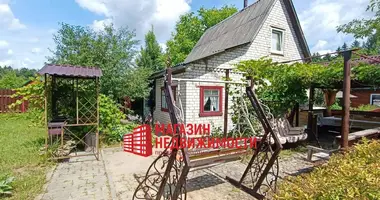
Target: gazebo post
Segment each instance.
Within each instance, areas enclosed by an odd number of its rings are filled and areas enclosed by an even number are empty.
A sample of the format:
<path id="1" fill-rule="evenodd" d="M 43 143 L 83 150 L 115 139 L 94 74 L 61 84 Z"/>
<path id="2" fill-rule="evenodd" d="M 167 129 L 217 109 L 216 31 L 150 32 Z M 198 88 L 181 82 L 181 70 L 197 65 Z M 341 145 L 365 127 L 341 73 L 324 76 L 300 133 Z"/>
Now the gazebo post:
<path id="1" fill-rule="evenodd" d="M 225 102 L 224 109 L 224 135 L 225 139 L 227 137 L 228 127 L 228 104 L 229 92 L 228 83 L 226 83 L 225 86 L 225 97 L 224 104 Z M 226 80 L 229 81 L 230 69 L 226 69 Z"/>
<path id="2" fill-rule="evenodd" d="M 76 123 L 79 124 L 79 104 L 78 100 L 79 102 L 78 91 L 78 78 L 75 78 L 74 81 L 75 81 L 74 83 L 75 87 L 73 88 L 75 88 L 76 96 Z"/>
<path id="3" fill-rule="evenodd" d="M 99 123 L 100 119 L 99 114 L 99 86 L 100 82 L 99 77 L 96 77 L 96 95 L 97 101 L 96 99 L 97 103 L 97 119 L 96 132 L 96 136 L 95 140 L 96 144 L 96 153 L 97 157 L 96 155 L 97 160 L 99 160 Z"/>
<path id="4" fill-rule="evenodd" d="M 47 110 L 47 100 L 48 102 L 47 97 L 47 74 L 44 74 L 44 98 L 45 102 L 44 103 L 45 109 L 44 113 L 45 119 L 45 125 L 47 136 L 46 134 L 45 141 L 45 147 L 47 151 L 48 143 L 48 138 L 49 136 L 48 127 Z"/>
<path id="5" fill-rule="evenodd" d="M 308 125 L 307 123 L 308 136 L 309 140 L 311 138 L 310 136 L 314 135 L 312 127 L 313 121 L 313 115 L 314 99 L 315 89 L 313 85 L 309 88 L 309 99 L 308 116 Z"/>
<path id="6" fill-rule="evenodd" d="M 350 62 L 352 54 L 352 51 L 345 51 L 344 53 L 343 51 L 344 63 L 344 71 L 343 92 L 343 111 L 342 120 L 341 139 L 342 137 L 341 144 L 341 149 L 342 147 L 345 151 L 348 147 L 348 140 L 349 128 L 350 108 L 350 101 L 351 81 L 351 76 L 350 78 L 351 72 L 351 67 Z"/>

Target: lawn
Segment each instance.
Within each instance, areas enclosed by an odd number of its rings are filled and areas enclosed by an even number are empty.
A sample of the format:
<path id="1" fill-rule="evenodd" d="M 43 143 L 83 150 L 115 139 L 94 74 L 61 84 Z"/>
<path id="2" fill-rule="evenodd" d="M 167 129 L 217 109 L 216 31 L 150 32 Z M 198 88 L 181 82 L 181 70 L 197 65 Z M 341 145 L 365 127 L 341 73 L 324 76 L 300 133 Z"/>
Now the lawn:
<path id="1" fill-rule="evenodd" d="M 42 148 L 44 141 L 45 131 L 43 127 L 34 125 L 27 116 L 27 114 L 0 114 L 0 180 L 2 180 L 6 177 L 13 176 L 15 180 L 12 185 L 13 187 L 13 195 L 5 198 L 8 199 L 34 199 L 41 191 L 46 179 L 46 172 L 53 164 L 48 162 L 45 156 L 39 155 L 41 146 Z"/>

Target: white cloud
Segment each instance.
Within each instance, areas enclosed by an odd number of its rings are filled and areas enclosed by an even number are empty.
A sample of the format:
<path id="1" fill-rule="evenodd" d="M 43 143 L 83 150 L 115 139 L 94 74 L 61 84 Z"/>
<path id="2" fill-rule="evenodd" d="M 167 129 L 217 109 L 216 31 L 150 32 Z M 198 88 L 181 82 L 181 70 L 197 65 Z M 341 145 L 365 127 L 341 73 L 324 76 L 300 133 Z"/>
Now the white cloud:
<path id="1" fill-rule="evenodd" d="M 15 17 L 11 9 L 7 3 L 0 3 L 0 29 L 17 30 L 21 29 L 25 29 L 26 27 L 25 25 L 21 23 L 19 19 L 15 18 Z"/>
<path id="2" fill-rule="evenodd" d="M 9 43 L 8 42 L 4 40 L 0 40 L 0 49 L 4 49 L 8 47 L 9 45 Z"/>
<path id="3" fill-rule="evenodd" d="M 12 55 L 13 54 L 13 50 L 12 49 L 8 49 L 7 53 L 8 55 Z"/>
<path id="4" fill-rule="evenodd" d="M 105 26 L 106 25 L 110 25 L 112 23 L 112 19 L 106 19 L 104 20 L 94 20 L 93 25 L 92 23 L 91 28 L 95 30 L 96 31 L 103 31 Z"/>
<path id="5" fill-rule="evenodd" d="M 167 46 L 166 43 L 159 43 L 160 46 L 163 51 L 166 51 Z"/>
<path id="6" fill-rule="evenodd" d="M 88 10 L 96 13 L 102 15 L 102 14 L 108 16 L 108 12 L 109 14 L 107 7 L 104 2 L 96 0 L 76 0 L 77 3 L 83 8 L 88 9 Z"/>
<path id="7" fill-rule="evenodd" d="M 12 60 L 0 60 L 0 66 L 10 66 L 14 63 L 13 62 Z"/>
<path id="8" fill-rule="evenodd" d="M 190 10 L 189 2 L 185 0 L 106 0 L 108 1 L 100 0 L 76 0 L 77 3 L 83 8 L 100 15 L 104 16 L 105 20 L 95 20 L 91 26 L 96 30 L 101 30 L 103 24 L 112 22 L 117 27 L 124 26 L 128 26 L 130 30 L 136 30 L 137 38 L 141 40 L 146 32 L 151 28 L 152 24 L 159 42 L 164 42 L 170 37 L 170 33 L 172 32 L 176 22 L 181 14 L 183 14 Z"/>
<path id="9" fill-rule="evenodd" d="M 32 53 L 37 54 L 41 52 L 41 49 L 39 48 L 33 48 L 31 51 Z"/>
<path id="10" fill-rule="evenodd" d="M 312 52 L 320 52 L 326 53 L 331 52 L 331 49 L 335 50 L 337 47 L 342 46 L 344 42 L 352 41 L 353 37 L 350 35 L 341 34 L 336 31 L 337 26 L 344 24 L 354 19 L 361 19 L 371 16 L 365 10 L 370 0 L 336 0 L 332 1 L 328 0 L 321 0 L 303 1 L 299 0 L 294 2 L 296 3 L 304 4 L 309 1 L 307 8 L 298 14 L 307 40 Z"/>

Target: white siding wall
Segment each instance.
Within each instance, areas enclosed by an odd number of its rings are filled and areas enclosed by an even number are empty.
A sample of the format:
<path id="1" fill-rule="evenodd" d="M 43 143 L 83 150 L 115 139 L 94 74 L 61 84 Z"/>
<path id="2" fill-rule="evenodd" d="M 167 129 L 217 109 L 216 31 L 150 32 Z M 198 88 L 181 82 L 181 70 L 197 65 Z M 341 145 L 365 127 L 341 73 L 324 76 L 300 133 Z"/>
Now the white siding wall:
<path id="1" fill-rule="evenodd" d="M 275 61 L 284 61 L 303 58 L 302 52 L 294 30 L 290 25 L 291 23 L 282 0 L 277 0 L 268 17 L 252 43 L 233 48 L 221 53 L 208 58 L 206 61 L 199 61 L 188 65 L 185 73 L 179 76 L 186 78 L 212 80 L 221 80 L 225 75 L 224 70 L 220 70 L 220 68 L 230 68 L 235 64 L 243 60 L 258 59 L 265 56 L 269 56 Z M 185 123 L 210 123 L 217 127 L 223 127 L 223 122 L 224 116 L 204 117 L 199 117 L 200 109 L 200 88 L 197 86 L 224 86 L 224 84 L 186 82 L 188 83 L 181 83 L 182 99 L 182 103 L 184 107 L 185 117 Z M 275 27 L 284 29 L 284 55 L 277 55 L 271 54 L 271 27 Z M 160 89 L 163 84 L 162 78 L 157 80 L 156 95 L 156 104 L 155 119 L 163 123 L 167 123 L 170 121 L 167 113 L 161 112 L 161 94 Z M 241 80 L 242 75 L 238 73 L 232 72 L 229 76 L 234 80 Z M 232 129 L 231 115 L 229 114 L 229 129 Z M 224 87 L 223 89 L 223 116 L 224 114 Z M 232 104 L 230 97 L 229 104 L 229 108 Z M 233 111 L 230 108 L 229 113 Z"/>
<path id="2" fill-rule="evenodd" d="M 156 80 L 155 95 L 155 102 L 156 106 L 153 115 L 154 119 L 154 122 L 158 121 L 158 122 L 166 124 L 170 123 L 170 118 L 168 112 L 162 111 L 161 108 L 161 89 L 164 85 L 164 78 L 160 78 Z M 181 98 L 182 105 L 185 109 L 186 105 L 186 97 L 185 93 L 186 89 L 186 86 L 184 82 L 182 82 L 177 86 L 176 95 L 176 99 L 175 99 L 177 107 L 181 107 L 180 106 L 178 98 Z M 173 77 L 178 78 L 183 78 L 183 74 L 176 74 L 178 75 L 173 75 Z M 178 93 L 178 88 L 180 88 L 182 94 L 180 96 Z M 173 84 L 178 84 L 175 82 L 173 82 Z"/>
<path id="3" fill-rule="evenodd" d="M 224 111 L 225 107 L 224 103 L 225 93 L 225 84 L 221 83 L 192 82 L 186 82 L 186 108 L 185 123 L 195 123 L 199 124 L 201 123 L 210 124 L 213 126 L 210 128 L 217 127 L 221 127 L 223 131 L 224 117 L 225 113 Z M 200 86 L 223 86 L 222 95 L 222 106 L 223 116 L 216 116 L 200 117 Z M 222 80 L 225 76 L 225 71 L 217 68 L 209 68 L 208 66 L 207 71 L 205 65 L 197 64 L 192 64 L 189 66 L 190 70 L 187 70 L 184 74 L 186 78 L 194 79 L 213 80 Z M 230 78 L 235 81 L 239 81 L 243 78 L 242 74 L 233 72 L 230 73 Z M 232 124 L 231 117 L 232 109 L 229 109 L 228 121 L 229 129 L 232 129 Z M 232 103 L 232 99 L 230 95 L 229 102 L 229 108 L 231 108 Z M 243 93 L 245 90 L 245 88 L 239 87 L 239 88 L 243 89 Z M 231 89 L 235 85 L 231 85 Z"/>

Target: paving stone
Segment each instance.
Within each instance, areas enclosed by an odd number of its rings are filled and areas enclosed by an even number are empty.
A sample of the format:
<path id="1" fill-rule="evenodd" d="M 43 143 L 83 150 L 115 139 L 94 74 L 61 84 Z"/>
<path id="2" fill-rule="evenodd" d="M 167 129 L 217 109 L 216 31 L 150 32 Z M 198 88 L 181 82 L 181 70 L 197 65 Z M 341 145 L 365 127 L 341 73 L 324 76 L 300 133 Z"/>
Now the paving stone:
<path id="1" fill-rule="evenodd" d="M 123 152 L 117 147 L 112 149 L 103 149 L 103 158 L 99 161 L 87 157 L 77 158 L 68 162 L 58 164 L 47 186 L 45 193 L 40 196 L 42 200 L 48 200 L 52 199 L 57 200 L 84 199 L 107 200 L 113 199 L 117 200 L 132 199 L 134 192 L 138 185 L 137 181 L 134 174 L 141 177 L 145 176 L 146 171 L 155 158 L 153 156 L 147 158 Z M 239 161 L 235 161 L 206 167 L 193 171 L 189 171 L 187 182 L 187 200 L 209 200 L 218 199 L 245 200 L 254 199 L 253 197 L 235 187 L 226 181 L 225 177 L 228 176 L 239 180 L 247 165 Z M 295 154 L 293 156 L 279 160 L 280 178 L 291 175 L 296 175 L 312 168 L 314 164 L 304 161 L 305 154 Z"/>

